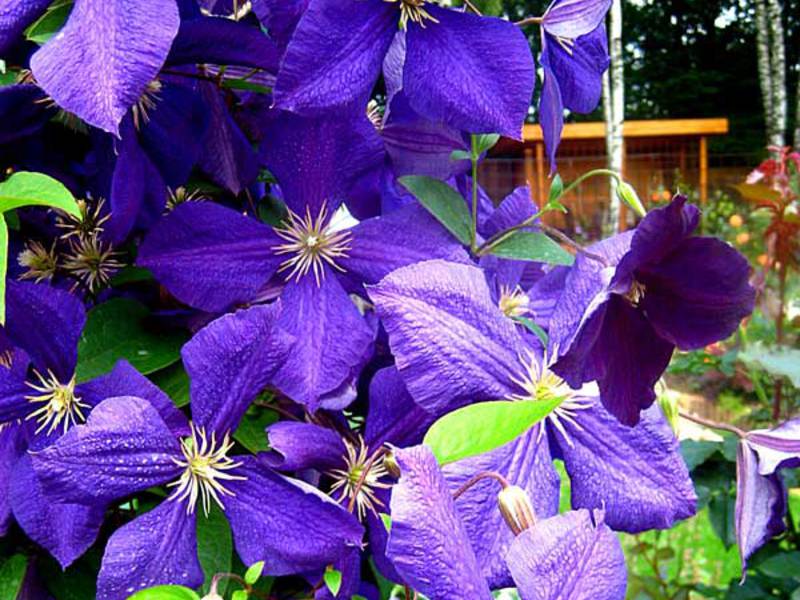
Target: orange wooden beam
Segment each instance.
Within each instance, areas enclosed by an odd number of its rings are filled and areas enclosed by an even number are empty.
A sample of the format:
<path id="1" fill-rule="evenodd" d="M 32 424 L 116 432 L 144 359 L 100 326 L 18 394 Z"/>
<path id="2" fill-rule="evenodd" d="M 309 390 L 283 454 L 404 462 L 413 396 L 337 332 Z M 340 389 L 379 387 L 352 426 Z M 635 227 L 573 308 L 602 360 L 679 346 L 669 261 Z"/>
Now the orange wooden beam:
<path id="1" fill-rule="evenodd" d="M 635 138 L 681 136 L 723 135 L 729 133 L 729 123 L 727 118 L 710 118 L 706 119 L 639 120 L 625 121 L 624 134 L 625 139 Z M 562 135 L 562 140 L 576 140 L 605 139 L 605 122 L 585 122 L 583 123 L 571 123 L 565 124 Z M 523 131 L 523 139 L 527 142 L 539 142 L 543 140 L 541 126 L 534 124 L 525 124 Z"/>

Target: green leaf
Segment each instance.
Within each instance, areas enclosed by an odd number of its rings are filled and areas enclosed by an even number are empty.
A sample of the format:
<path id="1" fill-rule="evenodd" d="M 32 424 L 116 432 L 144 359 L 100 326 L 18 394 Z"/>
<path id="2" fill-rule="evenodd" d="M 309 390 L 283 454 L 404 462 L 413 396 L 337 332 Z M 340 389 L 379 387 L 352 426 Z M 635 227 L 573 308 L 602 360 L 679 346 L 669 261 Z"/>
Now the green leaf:
<path id="1" fill-rule="evenodd" d="M 550 188 L 548 199 L 548 204 L 557 202 L 563 193 L 564 187 L 563 181 L 560 175 L 556 174 L 552 181 Z"/>
<path id="2" fill-rule="evenodd" d="M 493 401 L 476 403 L 456 410 L 437 420 L 428 431 L 423 442 L 430 447 L 441 466 L 469 457 L 488 452 L 513 440 L 521 435 L 552 412 L 563 400 L 559 398 L 549 400 L 513 401 Z"/>
<path id="3" fill-rule="evenodd" d="M 163 585 L 142 590 L 130 596 L 127 600 L 199 600 L 199 595 L 192 590 L 188 588 L 176 585 Z"/>
<path id="4" fill-rule="evenodd" d="M 278 412 L 262 407 L 256 406 L 252 406 L 247 411 L 234 434 L 234 439 L 251 452 L 255 453 L 264 452 L 269 450 L 265 428 L 279 420 Z"/>
<path id="5" fill-rule="evenodd" d="M 400 183 L 408 189 L 435 218 L 463 244 L 469 244 L 471 236 L 471 217 L 463 197 L 446 183 L 427 176 L 404 176 L 399 179 Z"/>
<path id="6" fill-rule="evenodd" d="M 757 570 L 762 573 L 770 577 L 779 578 L 791 578 L 800 579 L 800 552 L 796 551 L 792 552 L 782 552 L 773 556 L 768 558 L 758 565 Z"/>
<path id="7" fill-rule="evenodd" d="M 380 517 L 384 527 L 390 534 L 392 525 L 392 519 L 390 514 L 384 513 L 379 513 L 379 517 Z"/>
<path id="8" fill-rule="evenodd" d="M 247 592 L 243 590 L 237 590 L 231 595 L 231 600 L 247 600 L 248 596 Z"/>
<path id="9" fill-rule="evenodd" d="M 498 244 L 491 249 L 491 254 L 505 258 L 540 262 L 557 265 L 573 265 L 574 257 L 557 243 L 541 232 L 534 232 L 518 230 L 509 237 Z"/>
<path id="10" fill-rule="evenodd" d="M 188 375 L 181 363 L 177 363 L 149 375 L 150 380 L 155 384 L 172 399 L 173 403 L 179 408 L 188 405 L 190 401 L 190 383 Z"/>
<path id="11" fill-rule="evenodd" d="M 336 596 L 341 588 L 342 578 L 342 573 L 332 567 L 328 567 L 323 575 L 324 581 L 326 586 L 333 596 Z"/>
<path id="12" fill-rule="evenodd" d="M 0 564 L 0 600 L 16 600 L 21 587 L 27 567 L 27 558 L 23 555 L 19 554 L 15 554 Z"/>
<path id="13" fill-rule="evenodd" d="M 143 282 L 144 281 L 152 281 L 154 278 L 151 272 L 147 269 L 131 265 L 127 265 L 113 276 L 110 282 L 111 286 L 118 287 L 126 284 Z"/>
<path id="14" fill-rule="evenodd" d="M 474 147 L 477 155 L 482 154 L 496 145 L 500 138 L 500 134 L 481 134 L 474 136 Z"/>
<path id="15" fill-rule="evenodd" d="M 250 566 L 247 570 L 244 576 L 245 582 L 249 585 L 253 585 L 257 582 L 263 571 L 264 565 L 264 561 L 259 561 Z"/>
<path id="16" fill-rule="evenodd" d="M 207 518 L 200 512 L 197 518 L 197 539 L 198 557 L 206 577 L 202 589 L 203 593 L 207 593 L 213 576 L 218 573 L 231 573 L 233 547 L 231 531 L 228 521 L 223 512 L 216 504 L 212 503 L 212 508 Z M 224 596 L 229 581 L 225 579 L 218 582 L 218 593 Z"/>
<path id="17" fill-rule="evenodd" d="M 709 502 L 709 518 L 715 532 L 726 548 L 730 548 L 736 541 L 734 525 L 735 498 L 726 493 L 721 493 L 713 496 Z"/>
<path id="18" fill-rule="evenodd" d="M 223 88 L 242 90 L 249 91 L 261 94 L 272 94 L 272 88 L 240 78 L 238 79 L 224 79 L 222 83 Z"/>
<path id="19" fill-rule="evenodd" d="M 0 212 L 0 325 L 5 325 L 5 297 L 6 279 L 8 255 L 8 228 L 2 212 Z"/>
<path id="20" fill-rule="evenodd" d="M 81 218 L 80 210 L 73 196 L 63 184 L 49 176 L 40 173 L 26 172 L 16 172 L 6 180 L 0 183 L 0 213 L 26 206 L 44 206 L 59 209 L 76 217 Z"/>
<path id="21" fill-rule="evenodd" d="M 547 349 L 549 337 L 547 333 L 537 324 L 532 320 L 528 318 L 520 316 L 512 317 L 514 321 L 518 322 L 524 326 L 538 337 L 544 347 Z"/>
<path id="22" fill-rule="evenodd" d="M 137 301 L 127 298 L 117 298 L 99 305 L 89 311 L 87 322 L 79 343 L 76 373 L 79 381 L 86 381 L 111 371 L 118 359 L 126 359 L 143 374 L 149 374 L 175 363 L 180 357 L 180 350 L 187 337 L 183 332 L 165 330 L 151 326 L 148 322 L 149 310 Z"/>
<path id="23" fill-rule="evenodd" d="M 754 342 L 738 353 L 738 359 L 748 365 L 757 367 L 766 371 L 774 377 L 787 377 L 795 388 L 800 388 L 800 349 L 767 346 L 759 342 Z"/>
<path id="24" fill-rule="evenodd" d="M 467 160 L 471 160 L 472 156 L 468 151 L 460 150 L 453 150 L 450 155 L 450 160 L 453 161 Z"/>
<path id="25" fill-rule="evenodd" d="M 56 0 L 47 10 L 44 14 L 25 30 L 25 35 L 27 39 L 41 45 L 50 40 L 52 36 L 62 28 L 68 17 L 72 8 L 73 0 Z"/>

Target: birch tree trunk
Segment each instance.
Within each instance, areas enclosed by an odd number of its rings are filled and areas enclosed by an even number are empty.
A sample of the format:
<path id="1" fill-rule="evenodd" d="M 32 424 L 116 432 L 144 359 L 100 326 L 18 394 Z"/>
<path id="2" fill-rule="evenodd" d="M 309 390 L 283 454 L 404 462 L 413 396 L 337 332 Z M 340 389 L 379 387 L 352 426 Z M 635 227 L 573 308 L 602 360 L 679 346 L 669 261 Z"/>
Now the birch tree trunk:
<path id="1" fill-rule="evenodd" d="M 786 84 L 786 66 L 784 32 L 782 20 L 782 9 L 780 0 L 755 0 L 757 36 L 756 38 L 759 78 L 763 102 L 768 145 L 779 147 L 785 146 L 788 106 Z"/>
<path id="2" fill-rule="evenodd" d="M 764 116 L 768 141 L 772 134 L 771 129 L 773 122 L 773 108 L 772 77 L 770 43 L 770 30 L 767 12 L 766 0 L 755 0 L 756 18 L 756 31 L 757 61 L 759 80 L 762 97 Z"/>
<path id="3" fill-rule="evenodd" d="M 622 173 L 623 165 L 624 139 L 623 133 L 625 105 L 624 70 L 622 32 L 622 0 L 614 0 L 609 15 L 609 52 L 611 61 L 609 69 L 603 76 L 603 91 L 604 113 L 606 124 L 606 140 L 607 168 Z M 608 216 L 605 229 L 607 234 L 616 232 L 619 228 L 620 201 L 616 193 L 616 181 L 611 180 L 609 192 L 610 196 Z"/>
<path id="4" fill-rule="evenodd" d="M 795 121 L 795 127 L 793 139 L 794 141 L 794 148 L 800 152 L 800 76 L 798 80 L 796 96 Z M 798 64 L 797 70 L 800 74 L 800 64 Z"/>

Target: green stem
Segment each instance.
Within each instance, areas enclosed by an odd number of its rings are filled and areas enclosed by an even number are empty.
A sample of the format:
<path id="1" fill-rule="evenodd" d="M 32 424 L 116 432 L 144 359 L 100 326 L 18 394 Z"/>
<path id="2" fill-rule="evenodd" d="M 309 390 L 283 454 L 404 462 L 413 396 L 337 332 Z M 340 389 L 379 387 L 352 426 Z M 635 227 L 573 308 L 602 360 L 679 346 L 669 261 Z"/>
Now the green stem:
<path id="1" fill-rule="evenodd" d="M 472 221 L 471 242 L 470 246 L 473 254 L 477 254 L 477 238 L 478 206 L 478 161 L 479 155 L 477 149 L 477 135 L 471 135 L 471 154 L 472 176 Z"/>
<path id="2" fill-rule="evenodd" d="M 618 173 L 608 169 L 596 169 L 580 176 L 562 191 L 558 198 L 566 195 L 575 189 L 584 181 L 595 176 L 605 175 L 614 178 L 619 182 L 623 181 Z"/>

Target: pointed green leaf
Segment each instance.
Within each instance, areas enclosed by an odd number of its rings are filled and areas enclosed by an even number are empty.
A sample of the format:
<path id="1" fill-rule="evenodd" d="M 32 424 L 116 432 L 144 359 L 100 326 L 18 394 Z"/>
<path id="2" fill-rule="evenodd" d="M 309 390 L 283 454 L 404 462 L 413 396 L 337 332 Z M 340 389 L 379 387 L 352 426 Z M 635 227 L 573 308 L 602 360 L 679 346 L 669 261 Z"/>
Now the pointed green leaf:
<path id="1" fill-rule="evenodd" d="M 243 590 L 237 590 L 231 595 L 231 600 L 247 600 L 248 596 L 247 592 Z"/>
<path id="2" fill-rule="evenodd" d="M 444 182 L 425 176 L 403 176 L 398 181 L 409 190 L 430 213 L 463 244 L 469 244 L 471 233 L 471 217 L 463 197 L 455 190 Z"/>
<path id="3" fill-rule="evenodd" d="M 264 561 L 259 561 L 250 566 L 247 570 L 244 576 L 245 582 L 249 585 L 254 585 L 258 580 L 262 573 L 264 566 Z"/>
<path id="4" fill-rule="evenodd" d="M 202 589 L 203 593 L 207 593 L 213 576 L 218 573 L 229 573 L 232 567 L 233 547 L 231 530 L 227 519 L 223 512 L 217 505 L 212 503 L 212 508 L 207 518 L 201 512 L 197 519 L 197 539 L 198 557 L 206 577 Z M 224 579 L 218 582 L 218 593 L 223 596 L 228 586 L 228 579 Z"/>
<path id="5" fill-rule="evenodd" d="M 471 160 L 472 156 L 469 152 L 462 150 L 453 150 L 450 155 L 450 160 L 454 161 L 467 160 Z"/>
<path id="6" fill-rule="evenodd" d="M 17 598 L 26 572 L 28 560 L 23 554 L 14 554 L 0 564 L 0 599 L 4 600 L 8 599 L 12 600 Z"/>
<path id="7" fill-rule="evenodd" d="M 198 594 L 186 587 L 175 585 L 163 585 L 142 590 L 130 596 L 127 600 L 200 600 Z"/>
<path id="8" fill-rule="evenodd" d="M 325 572 L 323 577 L 326 586 L 333 596 L 336 596 L 341 588 L 342 580 L 342 573 L 332 567 L 328 567 Z"/>
<path id="9" fill-rule="evenodd" d="M 500 134 L 482 134 L 474 136 L 474 146 L 477 156 L 487 151 L 496 145 L 500 138 Z"/>
<path id="10" fill-rule="evenodd" d="M 449 413 L 435 422 L 425 436 L 424 441 L 432 450 L 441 466 L 469 457 L 486 453 L 515 439 L 546 417 L 561 403 L 561 399 L 557 398 L 552 400 L 520 401 L 494 401 L 475 403 Z"/>
<path id="11" fill-rule="evenodd" d="M 548 198 L 548 203 L 556 203 L 562 195 L 564 188 L 563 180 L 559 174 L 556 174 L 552 180 Z"/>
<path id="12" fill-rule="evenodd" d="M 43 45 L 53 37 L 53 35 L 61 29 L 66 21 L 72 9 L 73 4 L 72 0 L 58 0 L 48 7 L 44 14 L 25 30 L 25 36 L 27 40 Z"/>
<path id="13" fill-rule="evenodd" d="M 76 217 L 81 217 L 79 208 L 73 196 L 63 184 L 49 176 L 40 173 L 26 172 L 16 172 L 6 180 L 0 183 L 0 213 L 26 206 L 45 206 L 59 209 Z"/>
<path id="14" fill-rule="evenodd" d="M 189 404 L 190 400 L 190 383 L 188 375 L 181 363 L 175 363 L 148 376 L 160 389 L 170 397 L 175 405 L 180 408 Z"/>
<path id="15" fill-rule="evenodd" d="M 511 318 L 515 321 L 518 322 L 524 326 L 538 337 L 544 347 L 547 348 L 549 339 L 548 334 L 536 323 L 532 320 L 526 317 L 517 316 Z"/>
<path id="16" fill-rule="evenodd" d="M 387 532 L 391 533 L 392 519 L 390 514 L 384 513 L 379 513 L 379 517 L 380 517 L 384 527 Z"/>
<path id="17" fill-rule="evenodd" d="M 750 366 L 763 369 L 775 378 L 786 377 L 791 381 L 793 386 L 800 388 L 800 350 L 796 349 L 776 346 L 767 346 L 760 342 L 756 342 L 747 346 L 745 350 L 739 352 L 737 358 L 741 361 Z"/>
<path id="18" fill-rule="evenodd" d="M 0 325 L 5 325 L 5 295 L 6 279 L 8 255 L 8 227 L 1 211 L 0 213 Z"/>
<path id="19" fill-rule="evenodd" d="M 533 232 L 520 230 L 513 233 L 510 237 L 491 248 L 491 254 L 505 258 L 540 262 L 557 265 L 573 265 L 574 257 L 557 243 L 541 232 Z"/>

